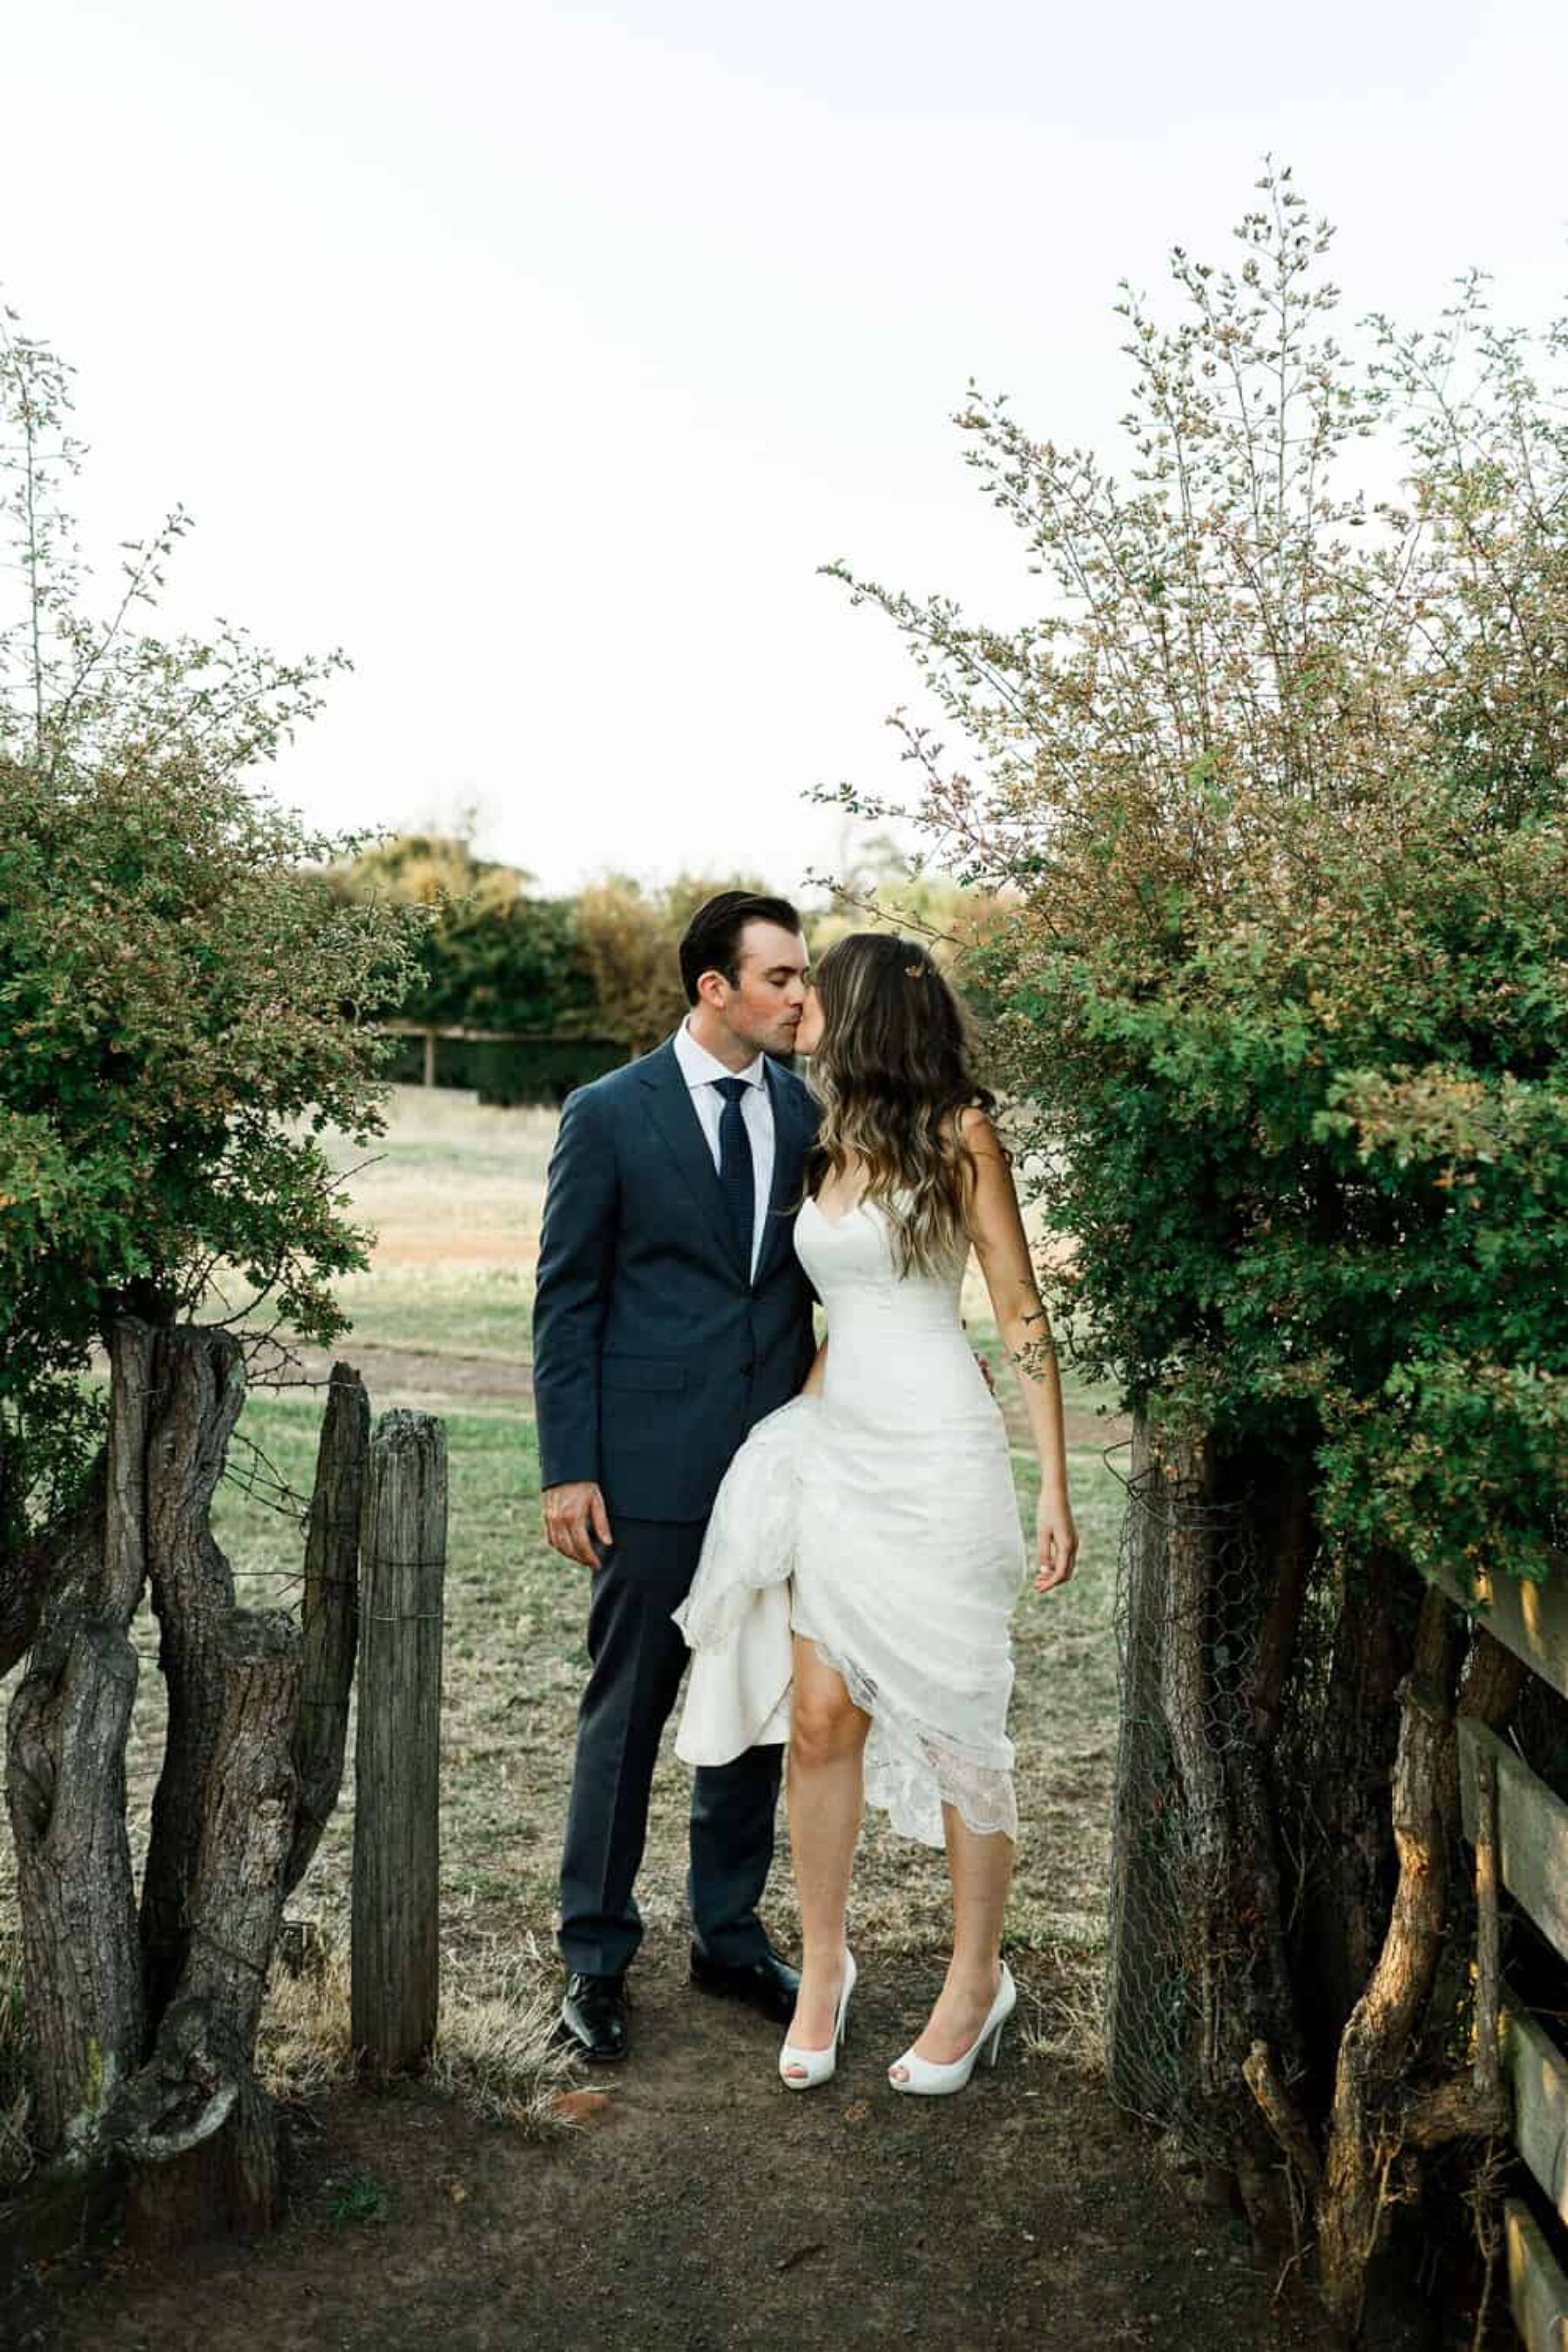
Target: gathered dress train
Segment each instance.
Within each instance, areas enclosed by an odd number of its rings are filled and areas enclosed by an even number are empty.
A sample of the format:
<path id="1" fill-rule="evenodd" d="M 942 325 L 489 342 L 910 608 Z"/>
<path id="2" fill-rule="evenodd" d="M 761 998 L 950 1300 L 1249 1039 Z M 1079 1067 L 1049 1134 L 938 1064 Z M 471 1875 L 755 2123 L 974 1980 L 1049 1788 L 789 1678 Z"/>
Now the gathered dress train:
<path id="1" fill-rule="evenodd" d="M 956 1251 L 937 1275 L 900 1273 L 889 1220 L 879 1204 L 863 1202 L 833 1219 L 808 1199 L 796 1220 L 794 1245 L 826 1310 L 829 1349 L 821 1394 L 795 1399 L 758 1424 L 735 1456 L 715 1503 L 695 1581 L 676 1616 L 695 1655 L 677 1748 L 691 1762 L 723 1761 L 718 1750 L 787 1736 L 791 1632 L 810 1641 L 871 1719 L 865 1753 L 865 1795 L 903 1835 L 942 1845 L 944 1801 L 976 1832 L 1016 1835 L 1013 1748 L 1005 1727 L 1014 1674 L 1008 1624 L 1027 1562 L 1003 1420 L 962 1328 L 960 1300 L 966 1254 Z"/>

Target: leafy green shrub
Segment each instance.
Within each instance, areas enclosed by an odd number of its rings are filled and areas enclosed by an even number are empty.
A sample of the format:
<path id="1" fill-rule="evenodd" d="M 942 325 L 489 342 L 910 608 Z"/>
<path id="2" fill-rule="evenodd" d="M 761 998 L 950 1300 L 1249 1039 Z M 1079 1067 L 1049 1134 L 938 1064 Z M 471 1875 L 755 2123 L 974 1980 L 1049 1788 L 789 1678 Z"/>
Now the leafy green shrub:
<path id="1" fill-rule="evenodd" d="M 428 910 L 419 941 L 420 978 L 401 1003 L 406 1017 L 433 1024 L 527 1031 L 560 1035 L 592 1035 L 602 1022 L 574 901 L 531 897 L 527 876 L 510 866 L 477 858 L 468 841 L 458 837 L 408 834 L 378 844 L 334 867 L 329 878 L 335 894 L 353 904 L 388 899 Z"/>
<path id="2" fill-rule="evenodd" d="M 121 608 L 101 625 L 83 615 L 57 486 L 75 469 L 67 372 L 47 349 L 14 332 L 0 342 L 0 433 L 5 440 L 0 519 L 16 553 L 20 610 L 0 637 L 0 1549 L 73 1482 L 93 1441 L 97 1413 L 78 1385 L 91 1343 L 122 1310 L 163 1322 L 191 1314 L 215 1277 L 322 1340 L 342 1328 L 331 1279 L 364 1263 L 364 1241 L 318 1139 L 329 1122 L 364 1141 L 376 1132 L 385 1045 L 361 1013 L 395 1002 L 414 976 L 412 917 L 392 905 L 341 903 L 309 866 L 337 852 L 255 789 L 254 770 L 315 707 L 335 661 L 283 664 L 230 629 L 214 642 L 159 638 L 131 627 L 133 607 L 151 599 L 182 519 L 131 555 Z"/>
<path id="3" fill-rule="evenodd" d="M 1016 900 L 977 959 L 1003 1077 L 1031 1109 L 1043 1191 L 1075 1255 L 1050 1278 L 1092 1370 L 1163 1422 L 1310 1456 L 1321 1526 L 1352 1552 L 1386 1544 L 1423 1569 L 1479 1562 L 1540 1576 L 1562 1537 L 1568 1451 L 1568 430 L 1531 367 L 1561 356 L 1568 327 L 1531 344 L 1493 326 L 1474 280 L 1431 338 L 1376 322 L 1371 355 L 1353 362 L 1326 330 L 1337 296 L 1320 268 L 1329 242 L 1283 174 L 1239 231 L 1246 258 L 1235 273 L 1174 257 L 1185 316 L 1167 330 L 1130 298 L 1121 305 L 1136 380 L 1131 481 L 1121 484 L 1091 456 L 1028 438 L 1000 398 L 965 405 L 971 463 L 1053 592 L 1045 618 L 1010 635 L 833 569 L 894 619 L 971 758 L 956 767 L 929 730 L 901 722 L 927 784 L 916 818 L 966 879 Z M 1368 438 L 1398 454 L 1399 495 L 1375 503 L 1338 482 Z"/>

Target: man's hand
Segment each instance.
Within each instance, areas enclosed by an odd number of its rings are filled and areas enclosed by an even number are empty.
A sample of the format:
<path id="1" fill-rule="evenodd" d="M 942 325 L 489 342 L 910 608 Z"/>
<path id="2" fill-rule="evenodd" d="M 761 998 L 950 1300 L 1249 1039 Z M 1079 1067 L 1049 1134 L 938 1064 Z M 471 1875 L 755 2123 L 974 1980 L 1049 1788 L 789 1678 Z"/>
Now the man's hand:
<path id="1" fill-rule="evenodd" d="M 607 1549 L 614 1540 L 601 1488 L 594 1482 L 581 1481 L 558 1485 L 545 1489 L 542 1496 L 546 1538 L 556 1552 L 595 1570 L 602 1564 L 595 1544 Z"/>

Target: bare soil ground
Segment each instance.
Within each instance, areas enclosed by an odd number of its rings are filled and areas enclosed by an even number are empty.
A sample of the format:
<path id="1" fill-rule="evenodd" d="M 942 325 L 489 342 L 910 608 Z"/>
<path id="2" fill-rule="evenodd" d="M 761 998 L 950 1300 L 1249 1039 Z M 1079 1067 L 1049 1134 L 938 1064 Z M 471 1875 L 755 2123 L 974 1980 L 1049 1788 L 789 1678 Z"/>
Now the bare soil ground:
<path id="1" fill-rule="evenodd" d="M 1155 2168 L 1149 2135 L 1116 2116 L 1093 2077 L 1027 2053 L 1015 2036 L 995 2072 L 942 2103 L 896 2098 L 880 2079 L 932 1991 L 930 1966 L 870 1952 L 840 2074 L 818 2093 L 789 2095 L 773 2074 L 774 2033 L 762 2020 L 686 1987 L 678 1951 L 667 1948 L 637 1970 L 637 2048 L 587 2121 L 531 2139 L 411 2086 L 380 2098 L 341 2091 L 320 2105 L 299 2139 L 292 2219 L 270 2244 L 190 2255 L 171 2271 L 115 2252 L 59 2263 L 0 2301 L 0 2335 L 17 2352 L 405 2352 L 437 2345 L 474 2352 L 536 2345 L 654 2352 L 773 2352 L 807 2343 L 841 2352 L 902 2342 L 942 2352 L 987 2346 L 1073 2352 L 1105 2347 L 1321 2352 L 1328 2338 L 1299 2299 L 1271 2308 L 1272 2279 L 1255 2271 L 1240 2225 L 1193 2201 Z"/>

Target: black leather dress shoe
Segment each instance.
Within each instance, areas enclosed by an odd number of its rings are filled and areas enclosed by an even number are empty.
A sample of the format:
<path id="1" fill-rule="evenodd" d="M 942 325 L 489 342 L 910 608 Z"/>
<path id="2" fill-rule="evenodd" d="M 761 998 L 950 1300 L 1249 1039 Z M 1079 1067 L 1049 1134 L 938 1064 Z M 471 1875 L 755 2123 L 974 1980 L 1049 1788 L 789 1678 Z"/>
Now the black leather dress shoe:
<path id="1" fill-rule="evenodd" d="M 569 1976 L 560 2016 L 560 2036 L 574 2047 L 578 2054 L 591 2063 L 615 2063 L 626 2059 L 629 2046 L 628 2002 L 624 1974 L 602 1977 L 575 1971 Z"/>
<path id="2" fill-rule="evenodd" d="M 706 1992 L 743 2000 L 777 2024 L 787 2024 L 792 2015 L 800 1981 L 800 1972 L 770 1948 L 755 1962 L 733 1964 L 716 1959 L 693 1944 L 690 1958 L 691 1981 Z"/>

